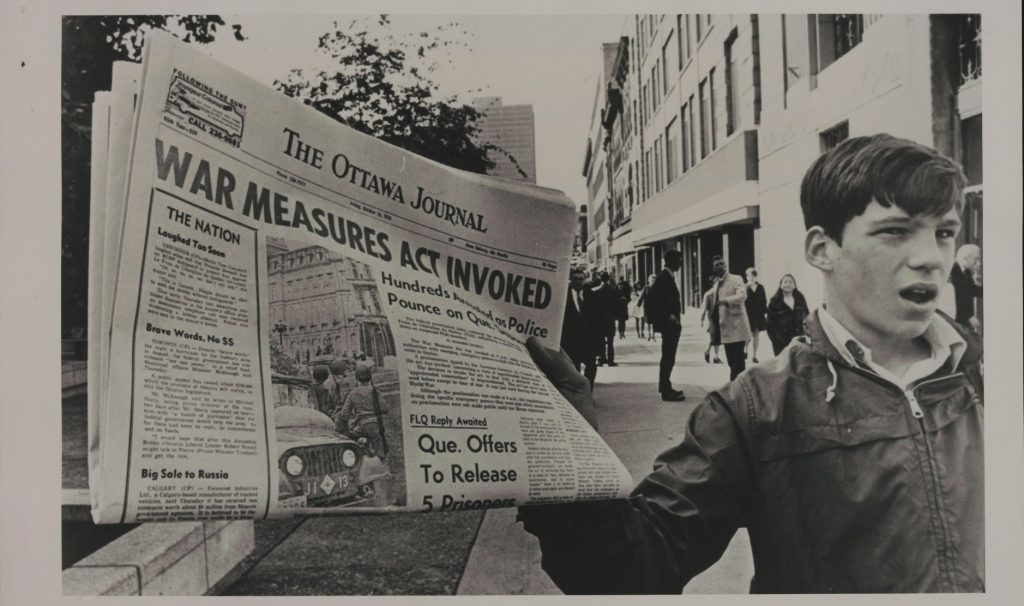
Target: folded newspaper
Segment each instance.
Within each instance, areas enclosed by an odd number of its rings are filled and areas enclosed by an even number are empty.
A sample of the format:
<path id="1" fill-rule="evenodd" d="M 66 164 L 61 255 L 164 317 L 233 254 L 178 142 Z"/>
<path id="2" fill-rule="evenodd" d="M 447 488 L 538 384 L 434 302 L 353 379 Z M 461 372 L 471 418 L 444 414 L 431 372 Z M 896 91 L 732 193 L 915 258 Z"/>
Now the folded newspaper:
<path id="1" fill-rule="evenodd" d="M 89 396 L 89 479 L 93 518 L 99 523 L 414 511 L 450 511 L 623 496 L 633 481 L 611 450 L 533 365 L 522 343 L 531 335 L 557 348 L 576 216 L 573 203 L 558 191 L 451 169 L 354 131 L 159 32 L 149 34 L 142 65 L 115 64 L 111 91 L 97 94 L 94 106 L 90 270 L 90 359 Z"/>

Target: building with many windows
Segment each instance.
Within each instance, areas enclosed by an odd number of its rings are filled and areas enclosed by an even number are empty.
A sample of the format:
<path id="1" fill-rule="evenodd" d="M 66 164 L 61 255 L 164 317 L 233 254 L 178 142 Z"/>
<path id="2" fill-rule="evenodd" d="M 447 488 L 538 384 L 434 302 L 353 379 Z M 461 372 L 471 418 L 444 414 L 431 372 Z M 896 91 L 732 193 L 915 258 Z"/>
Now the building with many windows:
<path id="1" fill-rule="evenodd" d="M 385 358 L 395 354 L 393 338 L 382 310 L 376 285 L 367 265 L 317 246 L 290 246 L 286 240 L 270 239 L 268 243 L 268 289 L 271 338 L 283 352 L 301 363 L 324 357 L 349 358 L 361 352 L 374 360 L 378 366 L 386 366 Z"/>
<path id="2" fill-rule="evenodd" d="M 610 268 L 610 248 L 614 231 L 611 227 L 611 206 L 612 178 L 609 163 L 610 158 L 609 147 L 611 139 L 607 132 L 615 122 L 614 116 L 608 118 L 607 100 L 614 89 L 612 70 L 619 47 L 619 43 L 605 43 L 601 50 L 602 64 L 591 109 L 591 118 L 589 134 L 586 144 L 582 173 L 586 180 L 590 226 L 586 248 L 588 261 L 593 267 Z"/>
<path id="3" fill-rule="evenodd" d="M 472 106 L 482 114 L 477 123 L 479 130 L 476 139 L 494 144 L 505 153 L 495 152 L 490 153 L 490 159 L 495 162 L 495 167 L 488 172 L 490 175 L 536 183 L 535 123 L 532 105 L 503 105 L 501 97 L 481 97 L 473 100 Z M 525 175 L 520 173 L 520 168 Z"/>
<path id="4" fill-rule="evenodd" d="M 799 204 L 799 185 L 805 171 L 818 155 L 849 137 L 886 132 L 935 147 L 963 164 L 970 183 L 962 240 L 981 243 L 981 33 L 979 15 L 753 14 L 727 15 L 679 14 L 675 15 L 632 15 L 626 21 L 612 76 L 620 85 L 606 90 L 605 109 L 603 124 L 607 141 L 626 141 L 627 157 L 617 159 L 605 193 L 613 208 L 607 232 L 609 257 L 603 264 L 623 276 L 653 274 L 667 248 L 682 250 L 684 262 L 679 278 L 685 305 L 696 307 L 709 284 L 710 258 L 723 254 L 734 274 L 754 265 L 770 291 L 783 273 L 793 273 L 812 306 L 821 302 L 820 277 L 803 261 L 803 224 Z"/>

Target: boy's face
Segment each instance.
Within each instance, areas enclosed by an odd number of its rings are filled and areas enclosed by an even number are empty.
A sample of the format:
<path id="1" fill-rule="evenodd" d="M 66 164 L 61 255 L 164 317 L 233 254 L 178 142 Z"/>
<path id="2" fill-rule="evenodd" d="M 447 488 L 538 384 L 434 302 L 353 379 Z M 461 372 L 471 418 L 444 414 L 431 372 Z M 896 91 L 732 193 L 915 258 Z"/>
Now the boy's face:
<path id="1" fill-rule="evenodd" d="M 911 217 L 897 206 L 887 208 L 872 200 L 863 214 L 854 217 L 843 230 L 842 245 L 831 244 L 832 270 L 825 275 L 836 297 L 829 303 L 830 309 L 856 335 L 874 340 L 897 338 L 915 338 L 923 334 L 933 317 L 941 290 L 951 270 L 955 251 L 955 239 L 960 227 L 960 221 L 955 208 L 940 217 L 922 216 Z"/>

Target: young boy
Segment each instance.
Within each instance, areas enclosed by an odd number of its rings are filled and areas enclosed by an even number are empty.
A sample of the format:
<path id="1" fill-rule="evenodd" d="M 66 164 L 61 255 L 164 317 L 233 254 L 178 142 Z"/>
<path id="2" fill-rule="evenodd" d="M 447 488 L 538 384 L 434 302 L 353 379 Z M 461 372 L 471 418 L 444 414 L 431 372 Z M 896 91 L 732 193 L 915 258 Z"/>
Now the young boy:
<path id="1" fill-rule="evenodd" d="M 629 500 L 521 508 L 526 529 L 540 538 L 544 569 L 566 593 L 679 593 L 687 581 L 716 562 L 739 527 L 748 529 L 754 561 L 753 592 L 984 592 L 983 412 L 979 344 L 936 312 L 937 297 L 952 265 L 965 179 L 958 165 L 928 147 L 886 135 L 850 139 L 813 163 L 801 185 L 801 202 L 806 226 L 805 257 L 823 276 L 825 305 L 808 319 L 808 337 L 711 394 L 693 411 L 682 443 L 661 455 Z M 537 363 L 587 419 L 594 419 L 589 391 L 565 358 L 532 342 L 527 344 Z"/>

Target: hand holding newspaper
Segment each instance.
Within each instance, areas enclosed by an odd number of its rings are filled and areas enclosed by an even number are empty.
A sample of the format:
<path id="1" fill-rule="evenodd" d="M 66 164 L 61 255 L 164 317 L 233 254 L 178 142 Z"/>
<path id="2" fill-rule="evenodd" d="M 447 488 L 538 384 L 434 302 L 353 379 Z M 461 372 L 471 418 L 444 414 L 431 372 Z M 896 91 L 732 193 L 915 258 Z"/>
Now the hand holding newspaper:
<path id="1" fill-rule="evenodd" d="M 149 33 L 141 73 L 122 69 L 109 94 L 98 95 L 94 110 L 109 123 L 94 149 L 93 234 L 90 294 L 91 354 L 101 361 L 90 381 L 90 493 L 97 523 L 406 511 L 446 511 L 625 496 L 632 484 L 629 474 L 598 435 L 533 364 L 522 343 L 530 336 L 557 350 L 576 215 L 573 203 L 558 191 L 453 170 L 356 132 L 158 32 Z"/>

